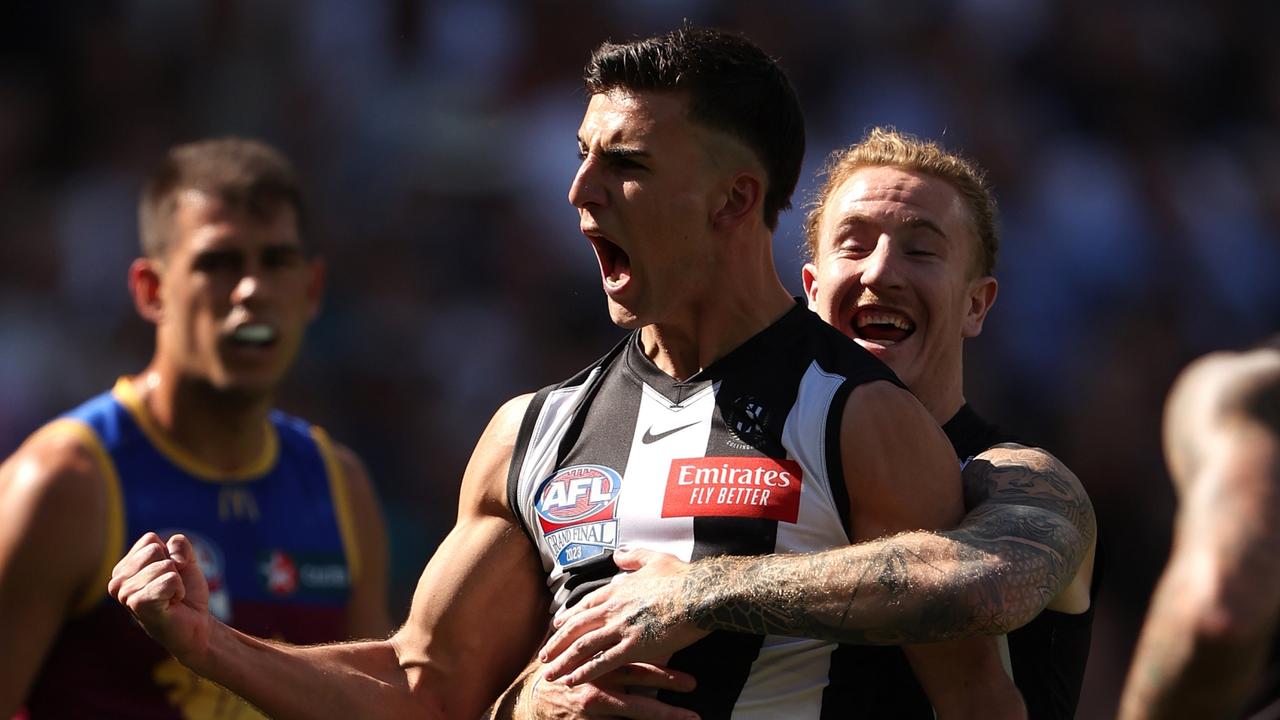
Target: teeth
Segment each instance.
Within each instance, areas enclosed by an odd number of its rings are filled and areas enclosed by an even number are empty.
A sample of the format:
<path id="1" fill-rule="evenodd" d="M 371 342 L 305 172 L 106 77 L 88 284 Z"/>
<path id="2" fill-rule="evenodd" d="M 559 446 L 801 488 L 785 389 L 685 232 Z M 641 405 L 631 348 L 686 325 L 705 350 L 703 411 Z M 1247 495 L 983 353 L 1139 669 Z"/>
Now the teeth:
<path id="1" fill-rule="evenodd" d="M 899 329 L 906 331 L 912 330 L 913 326 L 907 318 L 895 313 L 873 312 L 865 312 L 859 314 L 856 320 L 857 327 L 861 328 L 871 324 L 882 325 L 891 325 Z"/>
<path id="2" fill-rule="evenodd" d="M 256 323 L 252 324 L 241 325 L 234 330 L 232 336 L 236 341 L 252 343 L 268 343 L 275 339 L 276 335 L 275 329 L 269 325 Z"/>

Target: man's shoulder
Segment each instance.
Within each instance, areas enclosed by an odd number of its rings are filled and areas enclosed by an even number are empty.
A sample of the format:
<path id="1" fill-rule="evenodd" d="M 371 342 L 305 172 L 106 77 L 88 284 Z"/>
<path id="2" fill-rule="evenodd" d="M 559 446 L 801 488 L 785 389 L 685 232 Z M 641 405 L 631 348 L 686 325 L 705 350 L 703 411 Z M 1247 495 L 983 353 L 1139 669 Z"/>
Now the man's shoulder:
<path id="1" fill-rule="evenodd" d="M 79 418 L 63 416 L 51 420 L 31 434 L 23 443 L 3 464 L 5 475 L 16 473 L 22 482 L 33 483 L 56 482 L 67 484 L 95 483 L 101 479 L 102 463 L 107 452 L 101 439 L 91 426 Z"/>
<path id="2" fill-rule="evenodd" d="M 842 332 L 821 320 L 816 314 L 805 310 L 806 317 L 803 326 L 803 332 L 809 344 L 810 352 L 819 366 L 825 371 L 841 375 L 857 382 L 869 382 L 884 380 L 900 387 L 906 387 L 893 371 L 882 361 Z"/>
<path id="3" fill-rule="evenodd" d="M 34 433 L 0 466 L 0 504 L 5 508 L 6 520 L 18 526 L 51 527 L 71 518 L 81 527 L 92 526 L 105 515 L 114 487 L 110 461 L 98 438 L 86 424 L 73 418 L 62 417 L 49 422 Z"/>
<path id="4" fill-rule="evenodd" d="M 1206 416 L 1224 418 L 1235 416 L 1250 417 L 1270 424 L 1273 430 L 1280 430 L 1280 350 L 1271 345 L 1240 352 L 1217 352 L 1200 358 L 1186 368 L 1176 382 L 1171 397 L 1171 403 L 1188 398 L 1198 402 Z"/>

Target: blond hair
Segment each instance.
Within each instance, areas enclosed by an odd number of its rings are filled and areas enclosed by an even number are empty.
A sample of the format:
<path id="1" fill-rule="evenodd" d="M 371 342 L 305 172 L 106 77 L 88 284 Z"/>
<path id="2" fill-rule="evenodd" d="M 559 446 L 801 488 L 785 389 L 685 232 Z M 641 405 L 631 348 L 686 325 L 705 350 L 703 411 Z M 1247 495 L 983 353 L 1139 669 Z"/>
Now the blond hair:
<path id="1" fill-rule="evenodd" d="M 805 222 L 806 248 L 810 260 L 817 256 L 818 232 L 822 216 L 833 193 L 857 170 L 869 167 L 892 167 L 931 176 L 948 183 L 956 190 L 967 206 L 975 236 L 979 240 L 976 268 L 979 277 L 994 273 L 999 246 L 995 200 L 980 168 L 960 155 L 948 151 L 938 144 L 889 127 L 875 127 L 860 142 L 832 153 L 822 173 L 827 178 L 810 205 Z"/>

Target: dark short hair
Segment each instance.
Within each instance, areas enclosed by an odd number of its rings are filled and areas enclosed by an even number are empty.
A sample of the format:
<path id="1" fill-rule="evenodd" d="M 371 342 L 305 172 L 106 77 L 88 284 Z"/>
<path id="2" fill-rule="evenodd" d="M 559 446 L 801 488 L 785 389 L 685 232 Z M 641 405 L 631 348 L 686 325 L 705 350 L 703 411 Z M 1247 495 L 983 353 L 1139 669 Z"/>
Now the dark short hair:
<path id="1" fill-rule="evenodd" d="M 286 157 L 276 149 L 260 141 L 235 137 L 224 137 L 197 141 L 172 147 L 145 181 L 138 208 L 141 249 L 145 256 L 155 258 L 162 258 L 171 240 L 171 220 L 179 191 L 195 190 L 215 196 L 232 207 L 249 213 L 252 217 L 266 219 L 282 205 L 294 208 L 300 232 L 304 229 L 306 220 L 304 203 L 296 171 Z"/>
<path id="2" fill-rule="evenodd" d="M 888 127 L 874 127 L 859 143 L 834 151 L 829 157 L 823 174 L 826 178 L 810 206 L 805 222 L 806 248 L 810 260 L 816 259 L 818 251 L 818 237 L 822 216 L 831 197 L 849 177 L 862 168 L 873 167 L 891 167 L 932 176 L 951 185 L 962 199 L 969 212 L 972 230 L 977 241 L 973 270 L 979 277 L 991 275 L 995 272 L 1000 242 L 998 230 L 996 201 L 980 167 L 959 154 L 949 151 L 937 143 Z"/>
<path id="3" fill-rule="evenodd" d="M 666 34 L 623 44 L 605 42 L 593 53 L 584 73 L 586 88 L 593 95 L 617 89 L 632 91 L 675 91 L 688 93 L 688 119 L 733 136 L 755 152 L 767 175 L 763 212 L 767 227 L 775 229 L 779 213 L 791 206 L 791 196 L 798 180 L 804 151 L 804 119 L 794 88 L 777 62 L 756 45 L 739 35 L 708 28 L 684 26 Z"/>

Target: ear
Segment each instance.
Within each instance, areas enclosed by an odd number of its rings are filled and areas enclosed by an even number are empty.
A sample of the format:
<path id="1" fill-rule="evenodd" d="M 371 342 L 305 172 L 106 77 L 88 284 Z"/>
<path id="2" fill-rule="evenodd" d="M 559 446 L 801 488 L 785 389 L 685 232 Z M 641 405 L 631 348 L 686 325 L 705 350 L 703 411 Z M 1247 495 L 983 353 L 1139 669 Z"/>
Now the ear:
<path id="1" fill-rule="evenodd" d="M 320 310 L 327 278 L 327 268 L 323 259 L 316 257 L 309 262 L 309 276 L 306 288 L 306 295 L 308 306 L 308 318 L 313 319 L 317 316 Z"/>
<path id="2" fill-rule="evenodd" d="M 802 279 L 805 295 L 808 300 L 808 305 L 809 309 L 816 312 L 816 298 L 818 290 L 817 273 L 817 268 L 814 263 L 810 262 L 803 265 L 802 272 Z"/>
<path id="3" fill-rule="evenodd" d="M 763 201 L 763 184 L 760 178 L 750 172 L 740 172 L 734 176 L 723 198 L 723 202 L 715 210 L 712 220 L 714 228 L 720 230 L 731 229 L 741 224 L 756 214 L 762 218 L 760 207 Z"/>
<path id="4" fill-rule="evenodd" d="M 149 322 L 159 325 L 163 317 L 163 304 L 160 292 L 162 274 L 158 262 L 150 258 L 142 257 L 134 260 L 129 268 L 128 279 L 129 290 L 138 314 Z"/>
<path id="5" fill-rule="evenodd" d="M 981 332 L 986 316 L 995 302 L 998 291 L 998 281 L 992 276 L 983 276 L 970 282 L 968 294 L 968 305 L 962 328 L 962 335 L 966 338 L 978 336 Z"/>

